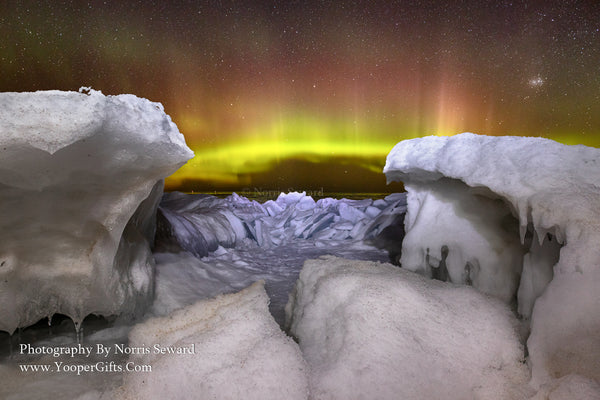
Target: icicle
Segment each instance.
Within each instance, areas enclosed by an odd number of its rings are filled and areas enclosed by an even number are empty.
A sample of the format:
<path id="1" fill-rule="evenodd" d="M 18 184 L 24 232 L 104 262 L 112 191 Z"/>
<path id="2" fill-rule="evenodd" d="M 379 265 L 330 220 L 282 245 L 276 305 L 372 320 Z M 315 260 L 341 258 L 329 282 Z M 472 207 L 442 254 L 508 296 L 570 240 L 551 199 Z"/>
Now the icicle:
<path id="1" fill-rule="evenodd" d="M 463 275 L 463 282 L 466 284 L 464 285 L 472 286 L 473 284 L 471 276 L 472 267 L 471 263 L 467 262 L 465 265 Z"/>
<path id="2" fill-rule="evenodd" d="M 534 225 L 534 229 L 537 236 L 538 242 L 541 248 L 548 232 L 548 230 L 541 228 L 537 228 L 535 224 Z"/>
<path id="3" fill-rule="evenodd" d="M 521 244 L 525 244 L 525 239 L 527 231 L 528 223 L 528 210 L 527 206 L 523 207 L 519 201 L 517 204 L 519 222 L 520 226 L 520 240 Z"/>
<path id="4" fill-rule="evenodd" d="M 520 224 L 520 242 L 523 246 L 525 243 L 525 238 L 527 231 L 527 224 L 523 225 L 524 224 Z"/>
<path id="5" fill-rule="evenodd" d="M 537 240 L 540 247 L 543 245 L 544 241 L 549 230 L 543 227 L 542 222 L 542 213 L 538 212 L 535 210 L 531 210 L 530 214 L 531 216 L 531 221 L 533 228 L 534 236 L 537 236 Z"/>
<path id="6" fill-rule="evenodd" d="M 556 239 L 559 244 L 564 245 L 565 243 L 565 237 L 563 232 L 560 226 L 558 226 L 554 228 L 554 235 Z"/>
<path id="7" fill-rule="evenodd" d="M 83 329 L 82 328 L 82 324 L 80 320 L 76 320 L 72 319 L 73 322 L 75 327 L 77 343 L 79 344 L 81 342 Z"/>
<path id="8" fill-rule="evenodd" d="M 13 354 L 13 336 L 14 332 L 9 334 L 9 357 L 12 358 Z"/>
<path id="9" fill-rule="evenodd" d="M 52 321 L 53 315 L 48 315 L 48 331 L 49 335 L 51 335 L 53 334 L 52 327 Z"/>

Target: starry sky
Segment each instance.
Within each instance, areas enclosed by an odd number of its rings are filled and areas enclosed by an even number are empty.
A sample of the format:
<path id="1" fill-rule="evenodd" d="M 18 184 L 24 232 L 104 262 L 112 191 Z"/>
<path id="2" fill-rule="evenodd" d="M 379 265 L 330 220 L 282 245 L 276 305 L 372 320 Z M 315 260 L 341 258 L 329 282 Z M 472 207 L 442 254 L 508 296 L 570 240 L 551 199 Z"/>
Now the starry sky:
<path id="1" fill-rule="evenodd" d="M 451 135 L 467 131 L 489 135 L 545 136 L 567 144 L 600 145 L 600 1 L 542 0 L 530 1 L 442 0 L 386 1 L 249 1 L 231 0 L 209 1 L 26 1 L 5 0 L 0 3 L 0 91 L 74 90 L 87 85 L 106 94 L 132 93 L 162 103 L 197 156 L 167 181 L 167 189 L 193 191 L 257 189 L 266 190 L 313 190 L 357 192 L 390 191 L 381 172 L 387 153 L 399 140 L 429 135 Z"/>

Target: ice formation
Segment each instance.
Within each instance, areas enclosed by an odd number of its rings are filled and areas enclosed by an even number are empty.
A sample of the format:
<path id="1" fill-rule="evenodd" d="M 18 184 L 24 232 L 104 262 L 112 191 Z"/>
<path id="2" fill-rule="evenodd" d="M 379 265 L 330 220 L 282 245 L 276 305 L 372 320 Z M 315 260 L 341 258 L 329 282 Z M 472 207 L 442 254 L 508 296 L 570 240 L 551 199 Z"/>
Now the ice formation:
<path id="1" fill-rule="evenodd" d="M 10 332 L 56 313 L 69 315 L 77 325 L 90 313 L 105 315 L 136 312 L 151 297 L 153 284 L 152 257 L 149 244 L 154 236 L 154 214 L 162 193 L 162 179 L 174 172 L 193 155 L 173 122 L 160 105 L 131 95 L 107 96 L 92 90 L 87 93 L 51 91 L 30 93 L 0 93 L 0 219 L 2 226 L 0 237 L 0 329 Z"/>
<path id="2" fill-rule="evenodd" d="M 281 193 L 277 199 L 261 203 L 234 194 L 224 199 L 206 195 L 190 195 L 172 192 L 165 195 L 159 207 L 156 244 L 157 272 L 156 299 L 153 309 L 159 315 L 197 300 L 242 289 L 254 281 L 263 280 L 270 298 L 270 309 L 277 322 L 284 325 L 284 307 L 304 260 L 327 254 L 334 254 L 353 259 L 386 260 L 385 249 L 395 261 L 399 251 L 398 247 L 402 240 L 403 230 L 399 229 L 406 207 L 405 193 L 394 194 L 378 200 L 357 200 L 324 198 L 317 201 L 303 193 Z"/>
<path id="3" fill-rule="evenodd" d="M 526 386 L 528 371 L 522 362 L 524 355 L 516 329 L 517 321 L 506 305 L 469 287 L 431 280 L 389 264 L 347 260 L 330 256 L 305 263 L 286 310 L 291 333 L 297 337 L 303 354 L 310 367 L 310 381 L 311 399 L 510 399 L 523 398 L 531 392 Z"/>
<path id="4" fill-rule="evenodd" d="M 447 270 L 448 280 L 457 283 L 468 283 L 507 301 L 516 298 L 519 312 L 526 319 L 531 318 L 531 333 L 527 342 L 532 368 L 532 383 L 535 387 L 573 373 L 589 379 L 600 380 L 600 290 L 600 212 L 600 150 L 584 146 L 565 146 L 550 140 L 539 138 L 482 136 L 467 133 L 451 137 L 430 137 L 400 142 L 389 154 L 384 171 L 389 181 L 403 181 L 408 193 L 408 206 L 405 222 L 406 234 L 402 249 L 401 263 L 404 268 L 442 277 Z"/>
<path id="5" fill-rule="evenodd" d="M 151 319 L 135 327 L 130 334 L 129 347 L 143 349 L 130 357 L 129 362 L 139 365 L 150 365 L 153 371 L 146 373 L 135 372 L 125 375 L 123 390 L 115 394 L 115 398 L 132 399 L 189 399 L 193 398 L 214 399 L 308 399 L 307 366 L 296 343 L 282 332 L 267 310 L 268 298 L 261 281 L 236 294 L 222 295 L 210 300 L 202 301 L 173 313 L 166 317 Z M 194 354 L 160 353 L 155 352 L 155 343 L 162 349 L 175 348 L 193 349 Z"/>
<path id="6" fill-rule="evenodd" d="M 281 193 L 276 200 L 269 200 L 262 204 L 234 194 L 224 199 L 208 195 L 190 195 L 175 192 L 165 194 L 159 208 L 159 218 L 157 240 L 165 250 L 185 250 L 201 258 L 216 250 L 220 246 L 227 248 L 250 244 L 266 248 L 271 248 L 287 244 L 293 241 L 306 239 L 317 242 L 376 239 L 406 211 L 406 193 L 391 194 L 384 199 L 373 200 L 369 199 L 357 200 L 324 198 L 317 201 L 303 192 Z"/>

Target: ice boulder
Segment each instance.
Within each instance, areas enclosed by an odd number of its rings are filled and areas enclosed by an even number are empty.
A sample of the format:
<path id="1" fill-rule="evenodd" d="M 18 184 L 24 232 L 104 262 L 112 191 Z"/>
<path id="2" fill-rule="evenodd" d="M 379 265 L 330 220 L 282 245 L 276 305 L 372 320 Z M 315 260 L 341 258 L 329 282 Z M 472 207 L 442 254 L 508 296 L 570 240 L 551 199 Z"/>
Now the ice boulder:
<path id="1" fill-rule="evenodd" d="M 286 309 L 287 324 L 290 332 L 298 338 L 301 350 L 310 367 L 310 386 L 312 398 L 319 399 L 509 399 L 525 398 L 531 392 L 526 386 L 529 371 L 523 363 L 524 353 L 516 329 L 517 321 L 505 304 L 470 287 L 431 280 L 389 264 L 344 259 L 327 256 L 319 259 L 306 261 Z"/>
<path id="2" fill-rule="evenodd" d="M 516 300 L 517 310 L 530 325 L 531 332 L 527 343 L 532 367 L 532 385 L 537 386 L 574 373 L 586 379 L 600 379 L 600 260 L 600 150 L 580 145 L 568 146 L 543 138 L 482 136 L 466 133 L 451 137 L 429 137 L 404 141 L 396 145 L 388 156 L 384 171 L 389 181 L 402 181 L 409 195 L 405 224 L 406 235 L 402 247 L 401 265 L 405 268 L 432 276 L 443 276 L 447 270 L 447 281 L 470 284 L 507 301 Z"/>
<path id="3" fill-rule="evenodd" d="M 0 330 L 11 332 L 57 313 L 69 315 L 77 325 L 90 313 L 108 315 L 137 312 L 148 301 L 153 289 L 153 261 L 149 246 L 154 236 L 154 219 L 156 208 L 162 194 L 162 180 L 183 165 L 193 154 L 186 145 L 183 137 L 160 104 L 130 95 L 106 96 L 97 91 L 77 92 L 46 91 L 31 93 L 0 93 L 0 304 Z"/>
<path id="4" fill-rule="evenodd" d="M 200 301 L 164 317 L 151 319 L 135 327 L 130 334 L 129 348 L 137 349 L 128 360 L 130 366 L 149 366 L 145 372 L 131 372 L 125 376 L 123 388 L 113 397 L 125 399 L 278 399 L 308 399 L 307 368 L 297 344 L 283 333 L 268 311 L 268 298 L 262 282 L 258 282 L 238 293 L 219 296 L 213 299 Z"/>
<path id="5" fill-rule="evenodd" d="M 203 257 L 214 251 L 220 246 L 228 248 L 234 247 L 246 237 L 246 231 L 240 218 L 236 217 L 227 206 L 227 202 L 213 196 L 201 194 L 186 194 L 178 192 L 171 192 L 164 195 L 158 208 L 156 243 L 162 250 L 177 251 L 186 250 L 198 257 Z"/>

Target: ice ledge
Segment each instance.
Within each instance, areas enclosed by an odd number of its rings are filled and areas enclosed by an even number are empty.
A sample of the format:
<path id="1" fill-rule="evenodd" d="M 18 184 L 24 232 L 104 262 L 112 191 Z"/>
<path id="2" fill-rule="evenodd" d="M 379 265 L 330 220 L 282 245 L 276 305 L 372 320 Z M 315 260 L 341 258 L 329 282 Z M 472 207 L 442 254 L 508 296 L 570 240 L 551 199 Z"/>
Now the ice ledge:
<path id="1" fill-rule="evenodd" d="M 528 342 L 534 385 L 575 372 L 593 379 L 600 379 L 600 370 L 595 360 L 600 359 L 600 339 L 591 333 L 600 328 L 600 290 L 600 208 L 600 149 L 583 146 L 566 146 L 548 139 L 519 137 L 492 137 L 465 133 L 451 137 L 429 137 L 403 141 L 396 145 L 388 156 L 384 170 L 388 181 L 403 181 L 408 192 L 408 207 L 401 262 L 404 267 L 430 273 L 443 264 L 452 276 L 451 262 L 470 273 L 476 263 L 481 278 L 482 264 L 488 263 L 488 276 L 484 280 L 491 285 L 503 280 L 518 288 L 519 310 L 526 317 L 531 314 L 531 334 Z M 518 222 L 517 239 L 521 246 L 515 244 L 514 235 L 506 225 L 505 210 Z M 503 256 L 501 252 L 508 247 L 513 249 Z M 473 207 L 464 207 L 465 201 L 470 201 Z M 475 284 L 470 277 L 465 282 Z"/>
<path id="2" fill-rule="evenodd" d="M 148 242 L 153 236 L 155 211 L 162 192 L 162 180 L 171 174 L 193 156 L 183 137 L 160 104 L 130 95 L 108 96 L 92 90 L 88 93 L 49 91 L 30 93 L 0 93 L 0 304 L 0 330 L 11 331 L 57 313 L 69 315 L 78 324 L 89 313 L 108 315 L 133 312 L 144 305 L 152 294 L 153 262 Z"/>
<path id="3" fill-rule="evenodd" d="M 531 222 L 537 227 L 548 230 L 558 226 L 573 229 L 572 235 L 581 236 L 580 229 L 600 233 L 600 222 L 597 217 L 596 206 L 600 197 L 600 149 L 580 145 L 568 146 L 543 138 L 505 136 L 501 137 L 484 136 L 465 133 L 451 137 L 439 137 L 433 136 L 403 141 L 397 144 L 388 155 L 384 169 L 388 182 L 397 181 L 416 183 L 435 181 L 443 177 L 457 179 L 474 188 L 484 187 L 508 201 L 519 220 L 522 230 Z"/>

